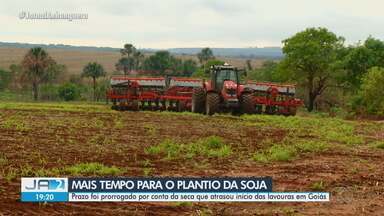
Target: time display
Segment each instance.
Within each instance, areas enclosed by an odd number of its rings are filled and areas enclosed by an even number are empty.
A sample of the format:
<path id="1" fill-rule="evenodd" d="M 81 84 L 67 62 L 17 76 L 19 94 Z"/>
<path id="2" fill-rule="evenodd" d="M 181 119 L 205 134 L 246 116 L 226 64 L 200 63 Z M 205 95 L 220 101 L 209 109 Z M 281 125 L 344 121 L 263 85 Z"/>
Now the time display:
<path id="1" fill-rule="evenodd" d="M 35 194 L 36 200 L 37 201 L 53 201 L 55 197 L 54 194 L 50 193 L 37 193 Z"/>

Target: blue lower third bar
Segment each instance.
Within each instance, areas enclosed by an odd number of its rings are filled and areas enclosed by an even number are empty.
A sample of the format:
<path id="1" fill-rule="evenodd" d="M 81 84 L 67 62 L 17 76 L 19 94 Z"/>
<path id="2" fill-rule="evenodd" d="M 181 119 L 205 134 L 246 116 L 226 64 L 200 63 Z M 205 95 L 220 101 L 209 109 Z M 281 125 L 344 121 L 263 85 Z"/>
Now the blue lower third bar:
<path id="1" fill-rule="evenodd" d="M 64 202 L 68 201 L 68 193 L 66 192 L 21 192 L 21 201 L 24 202 Z"/>

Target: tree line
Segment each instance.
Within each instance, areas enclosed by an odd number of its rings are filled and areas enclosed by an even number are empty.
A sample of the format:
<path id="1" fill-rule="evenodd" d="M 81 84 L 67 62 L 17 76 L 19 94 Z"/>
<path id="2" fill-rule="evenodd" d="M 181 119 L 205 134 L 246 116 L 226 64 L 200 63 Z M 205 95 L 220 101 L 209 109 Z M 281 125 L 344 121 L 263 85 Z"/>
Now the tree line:
<path id="1" fill-rule="evenodd" d="M 31 89 L 33 100 L 41 99 L 50 100 L 60 99 L 65 100 L 80 100 L 82 93 L 86 93 L 89 97 L 82 98 L 86 100 L 91 98 L 96 101 L 104 98 L 108 85 L 108 80 L 104 78 L 107 73 L 102 65 L 96 62 L 90 62 L 83 67 L 83 72 L 79 75 L 70 75 L 66 82 L 61 81 L 66 78 L 67 70 L 65 65 L 59 64 L 50 56 L 46 50 L 40 47 L 35 47 L 28 50 L 23 59 L 19 64 L 12 64 L 8 70 L 0 69 L 0 90 L 9 89 L 15 91 L 19 91 Z M 175 57 L 166 51 L 159 51 L 146 57 L 142 52 L 137 49 L 131 44 L 125 44 L 123 48 L 120 50 L 121 56 L 115 65 L 116 70 L 111 74 L 132 75 L 143 76 L 141 75 L 162 76 L 166 75 L 175 76 L 190 76 L 197 70 L 197 62 L 191 59 L 183 60 Z M 84 84 L 83 78 L 90 78 L 92 85 L 88 86 Z"/>
<path id="2" fill-rule="evenodd" d="M 120 49 L 121 57 L 115 65 L 117 71 L 121 72 L 125 75 L 156 75 L 161 76 L 165 75 L 178 76 L 191 76 L 196 69 L 197 68 L 197 64 L 194 60 L 190 59 L 183 60 L 172 55 L 167 51 L 158 51 L 151 55 L 147 57 L 133 45 L 131 44 L 125 44 L 123 49 Z"/>

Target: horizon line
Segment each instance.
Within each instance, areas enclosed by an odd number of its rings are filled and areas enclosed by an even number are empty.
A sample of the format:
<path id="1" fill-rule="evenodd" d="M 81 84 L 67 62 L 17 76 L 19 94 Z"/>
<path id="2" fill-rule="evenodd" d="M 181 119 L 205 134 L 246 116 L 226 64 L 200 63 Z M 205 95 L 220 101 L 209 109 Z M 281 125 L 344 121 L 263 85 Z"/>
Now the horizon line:
<path id="1" fill-rule="evenodd" d="M 153 48 L 147 47 L 141 48 L 143 47 L 137 47 L 132 43 L 137 49 L 145 50 L 146 49 L 159 50 L 180 49 L 201 49 L 205 48 L 216 49 L 248 49 L 253 48 L 253 49 L 274 48 L 278 48 L 282 49 L 282 47 L 280 46 L 256 46 L 236 47 L 217 47 L 203 46 L 199 46 L 193 47 L 195 46 L 187 47 L 177 47 L 157 48 Z M 118 49 L 122 49 L 125 44 L 130 44 L 128 43 L 123 43 L 122 47 L 103 46 L 89 45 L 73 45 L 69 44 L 53 43 L 40 43 L 26 42 L 6 41 L 0 41 L 0 43 L 13 43 L 29 45 L 38 45 L 51 46 L 49 45 L 55 46 L 59 46 L 59 45 L 76 47 L 93 48 L 103 48 Z"/>

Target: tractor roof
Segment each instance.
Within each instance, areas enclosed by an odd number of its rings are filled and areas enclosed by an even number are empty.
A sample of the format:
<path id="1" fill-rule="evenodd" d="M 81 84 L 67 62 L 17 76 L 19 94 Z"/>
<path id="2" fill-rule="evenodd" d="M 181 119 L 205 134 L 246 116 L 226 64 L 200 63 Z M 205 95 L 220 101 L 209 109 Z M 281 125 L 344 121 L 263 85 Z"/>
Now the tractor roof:
<path id="1" fill-rule="evenodd" d="M 211 69 L 221 70 L 219 69 L 225 69 L 234 70 L 237 68 L 227 63 L 222 64 L 224 65 L 213 65 L 212 64 Z"/>

